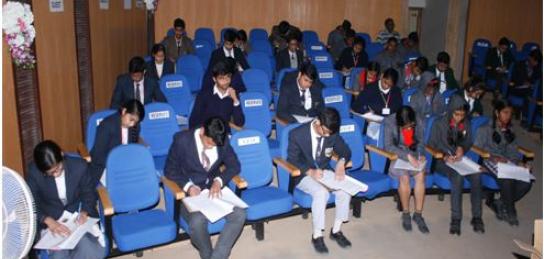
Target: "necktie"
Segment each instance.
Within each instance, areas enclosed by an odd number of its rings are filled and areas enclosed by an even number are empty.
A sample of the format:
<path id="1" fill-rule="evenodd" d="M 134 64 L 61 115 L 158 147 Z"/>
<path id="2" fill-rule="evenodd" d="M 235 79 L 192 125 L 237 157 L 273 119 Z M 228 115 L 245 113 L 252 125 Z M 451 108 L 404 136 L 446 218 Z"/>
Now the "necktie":
<path id="1" fill-rule="evenodd" d="M 322 143 L 321 144 L 322 137 L 317 137 L 317 146 L 315 154 L 315 160 L 317 161 L 321 155 Z"/>
<path id="2" fill-rule="evenodd" d="M 208 157 L 205 153 L 205 152 L 204 148 L 201 153 L 201 155 L 202 165 L 206 172 L 207 171 L 210 169 L 210 161 Z"/>
<path id="3" fill-rule="evenodd" d="M 305 106 L 305 94 L 306 90 L 304 89 L 305 90 L 301 90 L 300 101 L 302 106 Z"/>
<path id="4" fill-rule="evenodd" d="M 294 53 L 291 53 L 290 56 L 291 56 L 290 63 L 291 68 L 296 68 L 298 67 L 297 60 Z"/>
<path id="5" fill-rule="evenodd" d="M 140 101 L 141 103 L 142 101 L 140 97 L 140 83 L 136 83 L 136 86 L 134 95 L 135 95 L 134 97 L 135 99 Z"/>
<path id="6" fill-rule="evenodd" d="M 182 43 L 181 45 L 181 40 L 179 40 L 178 42 L 177 40 L 178 55 L 181 55 L 182 49 L 181 47 Z"/>

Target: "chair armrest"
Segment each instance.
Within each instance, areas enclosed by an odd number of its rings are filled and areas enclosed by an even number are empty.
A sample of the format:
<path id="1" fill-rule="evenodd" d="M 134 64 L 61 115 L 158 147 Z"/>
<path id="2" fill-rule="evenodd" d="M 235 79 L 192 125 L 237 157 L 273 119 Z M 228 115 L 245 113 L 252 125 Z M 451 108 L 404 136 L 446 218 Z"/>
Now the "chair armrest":
<path id="1" fill-rule="evenodd" d="M 240 175 L 237 175 L 233 177 L 232 180 L 235 184 L 238 189 L 243 189 L 247 188 L 248 184 L 246 180 L 241 177 Z"/>
<path id="2" fill-rule="evenodd" d="M 87 161 L 87 162 L 91 162 L 91 158 L 90 154 L 85 145 L 86 144 L 81 143 L 77 146 L 77 150 L 81 157 Z"/>
<path id="3" fill-rule="evenodd" d="M 397 154 L 395 154 L 391 152 L 386 151 L 382 149 L 372 145 L 366 145 L 366 149 L 370 151 L 378 154 L 387 158 L 392 161 L 396 160 L 398 158 Z"/>
<path id="4" fill-rule="evenodd" d="M 520 152 L 524 157 L 528 158 L 533 159 L 535 155 L 533 151 L 527 149 L 522 147 L 518 147 L 518 152 Z"/>
<path id="5" fill-rule="evenodd" d="M 349 89 L 345 89 L 345 92 L 354 96 L 356 97 L 361 93 L 358 91 Z"/>
<path id="6" fill-rule="evenodd" d="M 487 151 L 477 146 L 472 145 L 471 150 L 472 151 L 481 157 L 486 159 L 490 157 L 490 153 Z"/>
<path id="7" fill-rule="evenodd" d="M 334 153 L 333 153 L 331 157 L 332 160 L 337 162 L 339 159 L 339 158 L 338 154 Z M 349 168 L 352 167 L 352 162 L 351 160 L 345 163 L 345 168 Z"/>
<path id="8" fill-rule="evenodd" d="M 276 165 L 283 167 L 285 169 L 290 173 L 291 177 L 295 177 L 301 175 L 300 169 L 299 169 L 295 166 L 287 161 L 281 158 L 274 158 L 273 161 Z"/>
<path id="9" fill-rule="evenodd" d="M 282 119 L 277 116 L 276 115 L 273 119 L 277 122 L 275 123 L 281 124 L 283 126 L 287 126 L 289 123 L 286 121 Z"/>
<path id="10" fill-rule="evenodd" d="M 107 190 L 104 186 L 103 187 L 102 185 L 97 188 L 98 195 L 104 211 L 104 215 L 106 216 L 110 216 L 114 214 L 114 209 Z"/>
<path id="11" fill-rule="evenodd" d="M 229 122 L 229 124 L 230 128 L 231 128 L 237 131 L 242 131 L 243 129 L 243 127 L 238 126 L 232 122 Z"/>
<path id="12" fill-rule="evenodd" d="M 542 106 L 543 105 L 543 101 L 541 100 L 537 101 L 536 100 L 536 104 L 539 106 Z"/>
<path id="13" fill-rule="evenodd" d="M 433 158 L 438 159 L 442 159 L 444 157 L 442 152 L 439 151 L 435 149 L 430 146 L 426 145 L 425 148 L 425 150 L 433 156 Z"/>
<path id="14" fill-rule="evenodd" d="M 162 182 L 165 187 L 169 189 L 173 193 L 176 200 L 180 200 L 184 198 L 185 196 L 185 194 L 177 184 L 171 180 L 163 176 L 162 175 L 161 180 Z"/>

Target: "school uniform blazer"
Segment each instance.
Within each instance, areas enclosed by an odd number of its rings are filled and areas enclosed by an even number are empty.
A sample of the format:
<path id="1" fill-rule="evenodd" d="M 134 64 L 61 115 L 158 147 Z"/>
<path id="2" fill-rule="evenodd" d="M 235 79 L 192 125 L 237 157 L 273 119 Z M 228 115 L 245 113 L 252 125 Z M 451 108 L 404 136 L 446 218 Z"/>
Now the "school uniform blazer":
<path id="1" fill-rule="evenodd" d="M 306 110 L 301 102 L 300 94 L 297 83 L 298 70 L 286 75 L 283 80 L 278 102 L 277 115 L 279 118 L 285 120 L 289 123 L 297 122 L 293 115 L 316 117 L 319 113 L 319 112 L 325 108 L 322 93 L 323 86 L 319 80 L 314 80 L 313 85 L 309 88 L 312 101 L 310 110 Z"/>
<path id="2" fill-rule="evenodd" d="M 499 130 L 497 128 L 493 128 L 493 123 L 489 121 L 489 124 L 481 127 L 477 131 L 474 145 L 483 149 L 491 153 L 492 155 L 506 158 L 511 161 L 516 162 L 520 161 L 520 155 L 518 151 L 517 152 L 518 144 L 517 137 L 512 143 L 507 143 L 503 133 Z M 493 142 L 493 134 L 496 130 L 500 137 L 500 143 Z"/>
<path id="3" fill-rule="evenodd" d="M 367 85 L 363 91 L 361 91 L 352 105 L 353 110 L 358 113 L 365 113 L 371 110 L 378 115 L 383 115 L 382 112 L 385 107 L 385 103 L 381 96 L 381 93 L 379 89 L 379 81 L 375 81 L 377 82 Z M 386 99 L 389 98 L 388 107 L 390 110 L 390 114 L 396 113 L 402 106 L 402 95 L 400 89 L 394 85 L 385 97 Z"/>
<path id="4" fill-rule="evenodd" d="M 455 89 L 459 89 L 459 87 L 456 79 L 455 78 L 453 68 L 452 70 L 449 66 L 444 73 L 444 77 L 446 82 L 446 89 L 448 90 Z M 433 75 L 436 75 L 436 65 L 432 65 L 429 69 L 429 72 L 433 73 Z M 439 80 L 441 79 L 439 78 L 438 78 Z"/>
<path id="5" fill-rule="evenodd" d="M 104 170 L 109 152 L 114 148 L 122 144 L 121 121 L 120 113 L 114 113 L 103 120 L 97 128 L 94 145 L 90 152 L 91 158 L 91 162 L 89 166 L 89 172 L 91 175 L 93 183 L 97 184 Z M 128 143 L 138 143 L 140 131 L 139 123 L 138 125 L 129 129 Z"/>
<path id="6" fill-rule="evenodd" d="M 159 81 L 162 76 L 175 73 L 175 64 L 168 59 L 165 59 L 163 65 L 163 71 L 161 77 L 158 76 L 158 74 L 154 60 L 151 61 L 146 63 L 146 76 L 153 79 Z"/>
<path id="7" fill-rule="evenodd" d="M 117 109 L 121 108 L 124 103 L 134 98 L 134 82 L 131 78 L 129 74 L 123 74 L 117 78 L 116 85 L 112 97 L 110 107 L 112 109 Z M 159 86 L 157 81 L 151 78 L 145 77 L 144 78 L 143 86 L 144 90 L 144 105 L 153 102 L 166 102 L 166 99 Z"/>
<path id="8" fill-rule="evenodd" d="M 496 47 L 489 49 L 486 55 L 485 63 L 486 73 L 486 77 L 493 79 L 495 78 L 497 74 L 496 72 L 496 68 L 500 67 L 500 59 L 498 54 L 497 53 L 497 47 Z M 503 54 L 503 62 L 504 66 L 508 69 L 514 60 L 514 58 L 510 50 L 506 50 Z M 487 67 L 491 67 L 491 69 L 487 69 Z"/>
<path id="9" fill-rule="evenodd" d="M 481 103 L 480 99 L 475 99 L 472 109 L 469 112 L 469 117 L 471 117 L 478 113 L 479 116 L 483 115 L 483 107 Z M 451 96 L 450 99 L 450 103 L 454 98 L 464 102 L 468 107 L 469 105 L 469 103 L 465 100 L 464 93 L 465 95 L 464 90 L 461 90 Z"/>
<path id="10" fill-rule="evenodd" d="M 48 176 L 37 168 L 33 162 L 29 167 L 28 173 L 25 177 L 28 185 L 31 191 L 35 201 L 37 212 L 38 228 L 46 228 L 44 221 L 47 216 L 57 220 L 62 216 L 64 210 L 71 212 L 77 212 L 81 202 L 81 210 L 88 212 L 90 217 L 97 217 L 96 204 L 97 199 L 94 190 L 95 185 L 91 184 L 91 178 L 87 170 L 87 164 L 85 160 L 79 158 L 64 156 L 63 164 L 65 176 L 66 194 L 66 205 L 63 204 L 58 195 L 58 192 L 54 176 Z"/>
<path id="11" fill-rule="evenodd" d="M 312 122 L 308 122 L 294 129 L 289 133 L 288 154 L 287 161 L 291 163 L 300 169 L 301 175 L 291 179 L 297 185 L 306 174 L 309 169 L 331 169 L 329 163 L 332 156 L 333 152 L 339 156 L 339 159 L 344 158 L 347 163 L 351 158 L 351 151 L 340 135 L 336 134 L 324 138 L 321 155 L 315 161 L 313 157 L 311 138 L 311 132 Z"/>
<path id="12" fill-rule="evenodd" d="M 243 81 L 241 73 L 237 71 L 232 75 L 231 80 L 231 87 L 236 90 L 236 93 L 239 94 L 243 92 L 246 92 L 247 90 Z M 213 80 L 213 75 L 212 71 L 206 71 L 205 75 L 204 75 L 202 84 L 201 91 L 213 91 L 213 86 L 214 88 L 215 83 Z"/>
<path id="13" fill-rule="evenodd" d="M 448 143 L 448 135 L 450 132 L 450 127 L 449 123 L 451 118 L 451 114 L 447 114 L 439 118 L 434 122 L 432 127 L 430 139 L 428 144 L 435 149 L 441 152 L 445 155 L 448 155 L 448 153 L 455 154 L 456 148 L 458 146 L 462 147 L 465 154 L 471 148 L 472 144 L 472 137 L 470 120 L 465 117 L 464 124 L 465 133 L 462 141 L 456 146 L 453 146 Z"/>
<path id="14" fill-rule="evenodd" d="M 384 144 L 385 150 L 394 153 L 398 155 L 400 159 L 408 161 L 407 155 L 410 154 L 416 158 L 418 157 L 418 153 L 422 155 L 426 154 L 425 153 L 424 144 L 424 125 L 422 120 L 416 119 L 415 135 L 414 136 L 415 140 L 417 140 L 417 147 L 415 151 L 410 150 L 407 146 L 404 145 L 404 139 L 401 133 L 399 136 L 400 130 L 397 125 L 396 116 L 389 116 L 384 119 Z"/>
<path id="15" fill-rule="evenodd" d="M 290 49 L 286 48 L 281 50 L 276 54 L 276 71 L 280 71 L 282 69 L 291 67 L 291 64 L 289 50 Z M 297 68 L 299 68 L 303 62 L 304 58 L 303 56 L 303 52 L 299 49 L 300 50 L 296 50 L 297 60 Z"/>
<path id="16" fill-rule="evenodd" d="M 168 36 L 164 38 L 163 43 L 166 49 L 166 55 L 172 62 L 176 62 L 177 59 L 181 56 L 188 54 L 192 54 L 196 51 L 194 51 L 193 43 L 192 39 L 185 35 L 182 36 L 181 50 L 179 54 L 178 53 L 178 49 L 175 36 Z M 214 47 L 213 45 L 212 48 Z"/>
<path id="17" fill-rule="evenodd" d="M 215 163 L 211 166 L 209 171 L 205 171 L 200 161 L 200 155 L 198 152 L 194 135 L 196 129 L 179 132 L 174 135 L 174 141 L 170 147 L 164 171 L 167 178 L 177 183 L 180 188 L 184 188 L 189 181 L 203 189 L 210 188 L 215 177 L 220 177 L 225 187 L 234 176 L 239 174 L 241 169 L 239 161 L 227 138 L 224 145 L 217 147 L 218 157 Z M 225 170 L 220 172 L 220 165 L 225 165 Z"/>
<path id="18" fill-rule="evenodd" d="M 443 115 L 446 110 L 446 107 L 444 99 L 441 94 L 437 90 L 431 98 L 431 103 L 430 107 L 427 103 L 426 97 L 423 92 L 420 90 L 411 96 L 409 104 L 414 110 L 416 114 L 420 119 L 424 120 L 427 116 L 432 115 Z"/>
<path id="19" fill-rule="evenodd" d="M 368 61 L 368 56 L 366 52 L 364 50 L 360 53 L 359 54 L 357 58 L 357 65 L 355 65 L 354 60 L 353 53 L 353 49 L 352 47 L 348 47 L 343 50 L 337 63 L 336 64 L 336 69 L 341 71 L 343 67 L 344 67 L 348 69 L 355 67 L 367 67 Z"/>
<path id="20" fill-rule="evenodd" d="M 207 71 L 212 71 L 213 67 L 217 62 L 225 60 L 226 58 L 223 46 L 219 48 L 214 50 L 212 53 Z M 237 63 L 245 70 L 249 68 L 250 68 L 249 64 L 246 59 L 244 54 L 243 53 L 239 48 L 235 47 L 233 47 L 234 58 L 236 62 Z"/>

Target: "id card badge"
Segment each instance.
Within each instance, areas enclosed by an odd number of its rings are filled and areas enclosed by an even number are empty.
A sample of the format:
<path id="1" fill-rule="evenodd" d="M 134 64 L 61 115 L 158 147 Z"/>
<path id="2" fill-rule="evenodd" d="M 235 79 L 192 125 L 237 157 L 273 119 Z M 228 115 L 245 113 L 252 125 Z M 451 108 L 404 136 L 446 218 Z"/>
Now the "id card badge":
<path id="1" fill-rule="evenodd" d="M 382 110 L 382 114 L 385 115 L 389 115 L 390 113 L 390 109 L 388 108 L 383 108 Z"/>

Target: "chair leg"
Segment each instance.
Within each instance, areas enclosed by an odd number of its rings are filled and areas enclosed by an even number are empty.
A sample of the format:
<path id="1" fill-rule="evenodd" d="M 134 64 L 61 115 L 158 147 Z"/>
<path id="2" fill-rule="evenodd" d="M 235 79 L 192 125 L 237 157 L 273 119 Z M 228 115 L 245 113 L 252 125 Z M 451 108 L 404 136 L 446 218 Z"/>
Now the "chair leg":
<path id="1" fill-rule="evenodd" d="M 357 199 L 353 199 L 352 201 L 353 207 L 353 217 L 358 218 L 362 217 L 361 216 L 361 212 L 362 200 Z"/>
<path id="2" fill-rule="evenodd" d="M 136 257 L 143 257 L 143 251 L 137 251 L 135 254 Z"/>
<path id="3" fill-rule="evenodd" d="M 443 190 L 439 190 L 438 196 L 438 200 L 440 201 L 444 201 L 444 192 Z"/>
<path id="4" fill-rule="evenodd" d="M 302 218 L 304 219 L 308 219 L 308 211 L 306 208 L 302 213 Z"/>
<path id="5" fill-rule="evenodd" d="M 260 241 L 264 240 L 264 222 L 259 222 L 254 225 L 255 227 L 255 232 L 256 238 L 259 242 Z"/>

